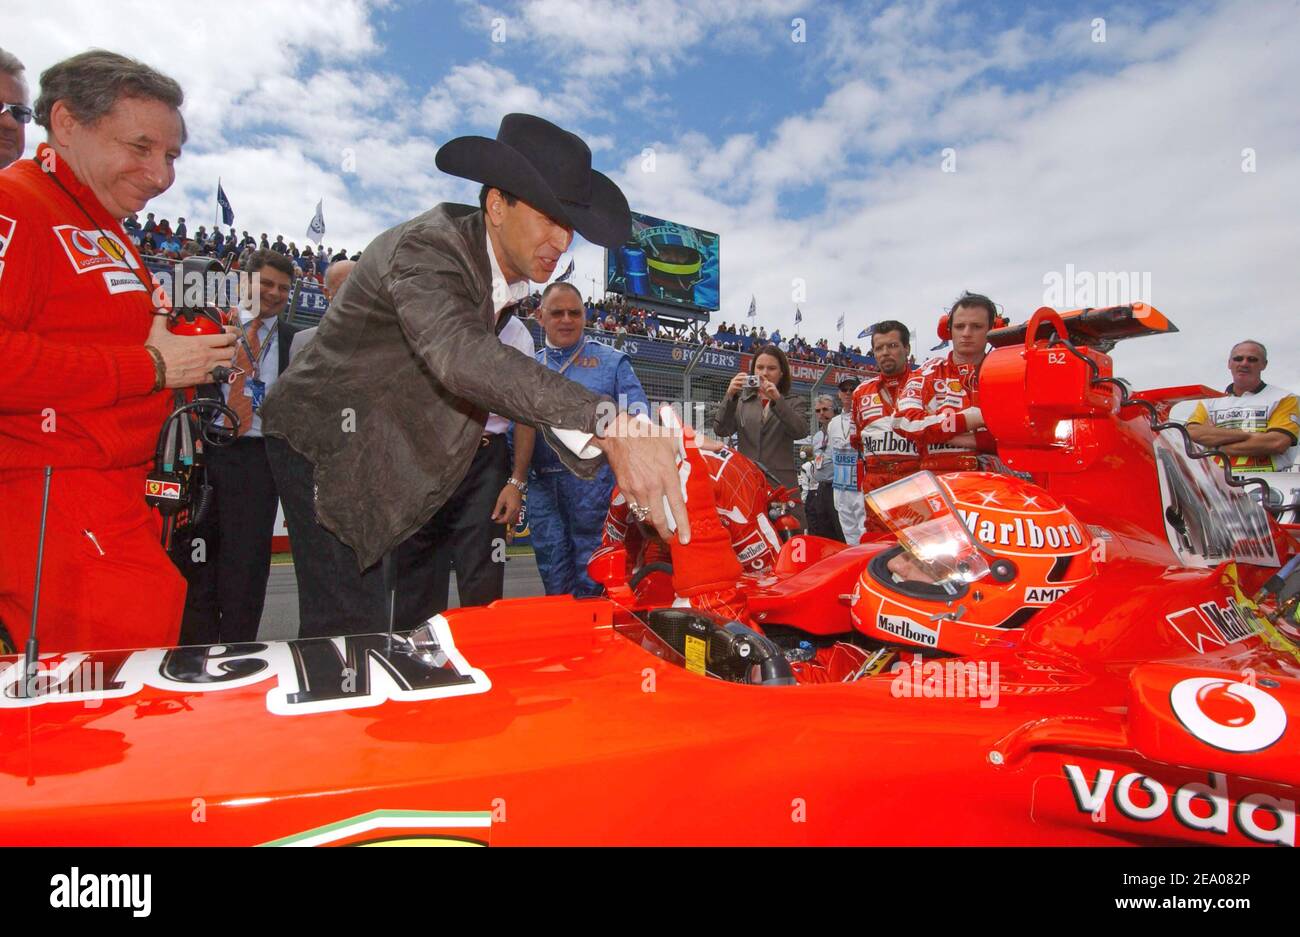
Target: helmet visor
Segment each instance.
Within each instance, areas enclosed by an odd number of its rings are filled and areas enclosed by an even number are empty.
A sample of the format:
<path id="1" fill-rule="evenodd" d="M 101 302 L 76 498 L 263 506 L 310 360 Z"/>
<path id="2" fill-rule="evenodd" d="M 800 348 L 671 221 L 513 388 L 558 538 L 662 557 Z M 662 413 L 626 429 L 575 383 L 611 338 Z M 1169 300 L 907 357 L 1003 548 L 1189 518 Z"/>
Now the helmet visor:
<path id="1" fill-rule="evenodd" d="M 892 572 L 908 580 L 958 588 L 989 575 L 988 562 L 966 526 L 948 494 L 932 472 L 924 471 L 873 490 L 866 495 L 866 502 L 897 538 L 907 558 L 890 567 Z"/>

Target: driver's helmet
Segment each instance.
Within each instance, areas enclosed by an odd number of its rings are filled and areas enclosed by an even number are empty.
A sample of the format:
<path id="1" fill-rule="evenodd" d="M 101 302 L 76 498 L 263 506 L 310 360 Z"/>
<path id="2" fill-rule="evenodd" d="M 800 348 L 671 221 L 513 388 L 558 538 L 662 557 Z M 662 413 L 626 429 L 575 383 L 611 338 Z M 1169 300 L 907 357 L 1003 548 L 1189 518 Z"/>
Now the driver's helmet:
<path id="1" fill-rule="evenodd" d="M 868 493 L 867 503 L 898 538 L 899 544 L 876 555 L 862 572 L 852 597 L 851 616 L 856 629 L 881 641 L 962 655 L 979 654 L 990 647 L 1010 647 L 1018 643 L 1022 630 L 1034 614 L 1095 574 L 1090 533 L 1064 506 L 1041 488 L 1015 477 L 991 473 L 953 473 L 937 476 L 927 470 Z"/>

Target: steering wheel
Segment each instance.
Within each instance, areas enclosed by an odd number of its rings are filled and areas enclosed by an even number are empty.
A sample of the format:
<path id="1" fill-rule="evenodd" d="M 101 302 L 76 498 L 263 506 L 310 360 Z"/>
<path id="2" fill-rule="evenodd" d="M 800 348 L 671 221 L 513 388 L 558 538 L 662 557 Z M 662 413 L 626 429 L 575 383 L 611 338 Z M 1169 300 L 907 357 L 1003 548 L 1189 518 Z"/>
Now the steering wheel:
<path id="1" fill-rule="evenodd" d="M 627 584 L 629 589 L 635 591 L 639 584 L 650 574 L 656 572 L 663 572 L 671 576 L 673 572 L 673 567 L 671 563 L 660 561 L 641 565 L 636 568 L 629 577 Z"/>

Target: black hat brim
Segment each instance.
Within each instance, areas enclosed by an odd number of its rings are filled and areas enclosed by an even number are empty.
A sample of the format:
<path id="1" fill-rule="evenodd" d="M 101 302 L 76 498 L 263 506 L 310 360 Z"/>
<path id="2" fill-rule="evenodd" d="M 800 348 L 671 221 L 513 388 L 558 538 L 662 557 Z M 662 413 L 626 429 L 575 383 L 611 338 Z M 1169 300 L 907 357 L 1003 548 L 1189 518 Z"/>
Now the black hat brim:
<path id="1" fill-rule="evenodd" d="M 602 173 L 591 169 L 591 203 L 585 206 L 557 198 L 543 177 L 519 151 L 494 139 L 478 136 L 465 136 L 451 139 L 436 152 L 435 161 L 436 167 L 447 173 L 501 189 L 518 197 L 539 211 L 557 220 L 568 224 L 590 242 L 611 249 L 621 246 L 630 237 L 631 225 L 630 211 L 625 197 L 615 183 Z"/>

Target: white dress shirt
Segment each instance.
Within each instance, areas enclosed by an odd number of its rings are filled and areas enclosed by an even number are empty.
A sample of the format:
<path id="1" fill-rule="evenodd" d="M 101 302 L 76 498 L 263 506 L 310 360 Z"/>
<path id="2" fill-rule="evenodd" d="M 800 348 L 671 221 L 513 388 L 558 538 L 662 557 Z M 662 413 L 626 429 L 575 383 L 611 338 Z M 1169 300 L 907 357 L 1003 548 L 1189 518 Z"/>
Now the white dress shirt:
<path id="1" fill-rule="evenodd" d="M 277 323 L 276 317 L 257 319 L 250 310 L 240 309 L 240 321 L 250 340 L 255 330 L 260 345 L 258 355 L 260 365 L 258 378 L 265 383 L 265 393 L 269 394 L 279 377 L 278 345 L 280 333 Z M 244 345 L 239 342 L 235 364 L 249 373 L 246 379 L 252 379 L 252 370 Z M 262 437 L 260 412 L 254 411 L 251 425 L 244 435 L 254 438 Z M 220 386 L 223 399 L 228 405 L 231 385 L 223 382 Z M 224 416 L 218 416 L 213 425 L 224 426 Z"/>
<path id="2" fill-rule="evenodd" d="M 503 344 L 514 348 L 530 358 L 534 356 L 536 350 L 532 336 L 527 327 L 517 318 L 511 317 L 498 337 Z M 484 430 L 485 434 L 505 434 L 510 428 L 513 422 L 495 413 L 491 413 L 488 418 Z"/>
<path id="3" fill-rule="evenodd" d="M 521 280 L 511 283 L 507 282 L 497 260 L 489 234 L 485 233 L 486 246 L 490 262 L 494 318 L 508 305 L 522 300 L 529 295 L 529 281 Z M 600 455 L 600 448 L 590 444 L 595 435 L 578 430 L 554 428 L 551 428 L 557 439 L 581 459 L 592 459 Z"/>

